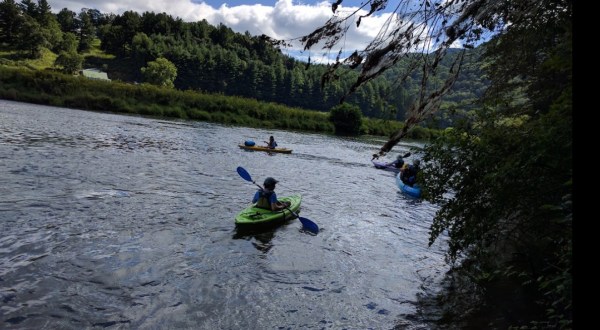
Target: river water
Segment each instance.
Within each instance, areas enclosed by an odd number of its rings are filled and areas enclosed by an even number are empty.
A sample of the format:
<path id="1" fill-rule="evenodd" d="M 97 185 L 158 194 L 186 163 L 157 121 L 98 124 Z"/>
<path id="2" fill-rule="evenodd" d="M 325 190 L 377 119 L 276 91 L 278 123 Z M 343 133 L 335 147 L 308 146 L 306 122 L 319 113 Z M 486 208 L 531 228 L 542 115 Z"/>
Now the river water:
<path id="1" fill-rule="evenodd" d="M 246 128 L 187 121 L 176 121 L 91 112 L 0 100 L 0 329 L 393 329 L 426 329 L 430 327 L 418 312 L 418 296 L 435 291 L 448 267 L 444 261 L 444 241 L 428 246 L 428 230 L 437 207 L 399 193 L 392 173 L 375 169 L 369 159 L 384 141 L 374 138 L 349 139 L 317 134 Z M 243 166 L 259 184 L 269 175 L 279 180 L 276 191 L 280 197 L 298 193 L 303 195 L 301 215 L 320 225 L 319 235 L 304 232 L 296 219 L 270 231 L 252 233 L 236 231 L 233 216 L 249 204 L 257 187 L 238 176 L 236 167 Z M 263 141 L 273 134 L 280 147 L 293 148 L 293 154 L 270 154 L 242 150 L 236 146 L 246 140 Z M 409 152 L 409 143 L 395 147 L 393 154 Z"/>

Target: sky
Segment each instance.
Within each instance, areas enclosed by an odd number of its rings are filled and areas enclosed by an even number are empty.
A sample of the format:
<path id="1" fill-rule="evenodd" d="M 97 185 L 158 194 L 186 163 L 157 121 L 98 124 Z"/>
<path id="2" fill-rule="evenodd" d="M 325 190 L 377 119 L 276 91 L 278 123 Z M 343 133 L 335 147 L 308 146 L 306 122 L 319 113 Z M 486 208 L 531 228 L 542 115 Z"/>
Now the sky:
<path id="1" fill-rule="evenodd" d="M 252 35 L 260 35 L 265 34 L 275 39 L 290 40 L 306 35 L 325 23 L 332 15 L 331 0 L 270 0 L 231 0 L 227 1 L 209 0 L 49 0 L 52 11 L 56 13 L 65 7 L 79 14 L 82 8 L 96 9 L 103 13 L 121 14 L 129 10 L 137 12 L 141 14 L 146 11 L 158 13 L 165 13 L 188 22 L 205 20 L 215 26 L 222 23 L 236 32 L 243 33 L 247 31 Z M 391 15 L 385 11 L 371 18 L 364 18 L 358 30 L 353 23 L 342 45 L 348 53 L 362 49 L 376 36 L 384 22 Z M 327 57 L 334 58 L 337 54 L 337 49 L 331 54 L 327 54 L 319 47 L 315 47 L 310 51 L 303 51 L 299 44 L 297 48 L 287 49 L 282 48 L 282 52 L 301 60 L 306 60 L 310 55 L 311 61 L 324 63 L 328 62 Z M 362 0 L 345 0 L 337 10 L 341 12 L 357 9 Z"/>

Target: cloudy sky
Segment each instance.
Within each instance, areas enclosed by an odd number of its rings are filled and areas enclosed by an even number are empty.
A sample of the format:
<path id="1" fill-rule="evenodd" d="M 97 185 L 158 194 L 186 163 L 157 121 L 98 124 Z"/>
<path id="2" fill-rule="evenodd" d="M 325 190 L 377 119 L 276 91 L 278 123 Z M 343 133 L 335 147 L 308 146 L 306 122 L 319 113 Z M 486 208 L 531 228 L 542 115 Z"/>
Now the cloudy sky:
<path id="1" fill-rule="evenodd" d="M 248 32 L 253 35 L 265 34 L 274 38 L 288 40 L 300 37 L 309 33 L 327 21 L 332 15 L 330 0 L 232 0 L 228 1 L 210 0 L 49 0 L 52 11 L 56 13 L 62 9 L 67 8 L 77 13 L 83 8 L 89 8 L 96 9 L 103 13 L 110 13 L 119 14 L 129 10 L 137 12 L 141 14 L 146 11 L 158 13 L 163 12 L 190 22 L 206 19 L 210 23 L 214 25 L 222 23 L 240 33 Z M 364 47 L 378 32 L 384 21 L 390 15 L 383 12 L 377 16 L 363 20 L 358 30 L 353 23 L 343 45 L 344 49 L 350 52 Z M 314 48 L 310 53 L 297 51 L 290 49 L 281 49 L 286 53 L 299 59 L 306 58 L 310 55 L 313 61 L 320 59 L 324 52 L 319 48 Z M 338 11 L 342 12 L 354 10 L 361 4 L 362 0 L 345 0 Z M 330 57 L 335 57 L 335 51 Z"/>

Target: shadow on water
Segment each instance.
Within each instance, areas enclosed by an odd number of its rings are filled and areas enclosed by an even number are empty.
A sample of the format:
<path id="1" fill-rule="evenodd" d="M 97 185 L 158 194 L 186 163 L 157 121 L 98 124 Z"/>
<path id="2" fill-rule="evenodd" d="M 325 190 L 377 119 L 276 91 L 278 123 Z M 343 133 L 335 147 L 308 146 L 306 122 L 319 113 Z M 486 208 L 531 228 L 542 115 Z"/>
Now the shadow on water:
<path id="1" fill-rule="evenodd" d="M 258 250 L 266 254 L 273 246 L 271 242 L 274 236 L 276 229 L 266 230 L 261 231 L 257 230 L 247 229 L 240 229 L 236 227 L 235 233 L 232 238 L 235 239 L 242 239 L 250 241 L 254 238 L 255 242 L 252 242 L 253 246 Z"/>
<path id="2" fill-rule="evenodd" d="M 545 311 L 537 306 L 535 301 L 519 283 L 505 280 L 493 281 L 480 285 L 473 282 L 473 275 L 469 273 L 468 268 L 473 266 L 467 261 L 468 267 L 461 266 L 448 270 L 444 275 L 438 287 L 428 286 L 423 286 L 423 292 L 417 294 L 415 304 L 416 312 L 403 315 L 396 323 L 395 330 L 411 328 L 428 329 L 501 329 L 518 328 L 543 317 Z"/>
<path id="3" fill-rule="evenodd" d="M 264 225 L 242 226 L 236 225 L 233 237 L 233 239 L 241 239 L 250 241 L 250 240 L 254 239 L 253 246 L 258 250 L 266 254 L 273 246 L 271 242 L 275 235 L 275 233 L 279 228 L 288 224 L 296 218 L 284 221 L 286 222 L 280 221 Z"/>
<path id="4" fill-rule="evenodd" d="M 266 254 L 273 246 L 271 242 L 275 235 L 276 231 L 298 220 L 295 217 L 287 220 L 284 222 L 280 222 L 273 224 L 258 226 L 244 226 L 236 225 L 232 239 L 240 239 L 250 241 L 254 238 L 253 246 L 258 250 Z M 303 228 L 298 232 L 312 236 L 316 236 L 318 235 Z"/>

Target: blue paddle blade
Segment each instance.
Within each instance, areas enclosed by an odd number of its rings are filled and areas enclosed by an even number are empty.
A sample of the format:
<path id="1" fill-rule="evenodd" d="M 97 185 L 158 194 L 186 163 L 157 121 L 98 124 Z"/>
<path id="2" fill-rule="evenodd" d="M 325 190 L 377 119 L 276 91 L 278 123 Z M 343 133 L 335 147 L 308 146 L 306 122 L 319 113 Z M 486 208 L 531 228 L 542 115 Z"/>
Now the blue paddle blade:
<path id="1" fill-rule="evenodd" d="M 316 234 L 319 232 L 319 228 L 317 224 L 306 218 L 300 217 L 298 217 L 302 224 L 305 229 L 311 232 Z"/>
<path id="2" fill-rule="evenodd" d="M 237 171 L 240 176 L 247 181 L 251 182 L 253 181 L 250 175 L 243 167 L 239 166 L 238 168 L 237 166 Z"/>

